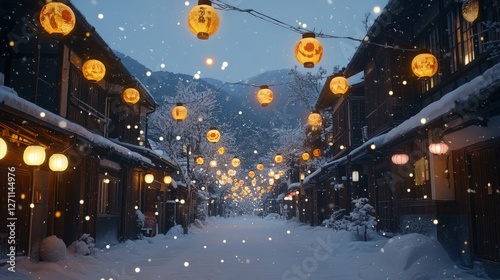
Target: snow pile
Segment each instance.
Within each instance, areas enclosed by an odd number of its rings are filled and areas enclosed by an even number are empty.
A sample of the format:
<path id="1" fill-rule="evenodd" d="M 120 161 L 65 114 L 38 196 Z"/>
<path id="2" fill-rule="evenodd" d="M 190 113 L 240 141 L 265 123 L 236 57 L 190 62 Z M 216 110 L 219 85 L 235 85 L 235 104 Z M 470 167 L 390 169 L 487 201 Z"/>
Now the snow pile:
<path id="1" fill-rule="evenodd" d="M 93 253 L 94 251 L 95 246 L 95 242 L 94 238 L 89 235 L 91 234 L 84 233 L 78 240 L 74 242 L 68 247 L 68 251 L 75 253 L 78 255 L 89 255 Z"/>
<path id="2" fill-rule="evenodd" d="M 66 246 L 63 240 L 58 238 L 54 235 L 44 238 L 40 245 L 40 249 L 39 253 L 41 258 L 43 261 L 54 262 L 60 261 L 66 259 Z"/>
<path id="3" fill-rule="evenodd" d="M 373 260 L 369 268 L 360 271 L 360 277 L 364 279 L 439 279 L 454 278 L 454 272 L 456 272 L 456 268 L 451 261 L 448 255 L 437 241 L 433 240 L 427 236 L 419 234 L 410 234 L 390 238 Z"/>

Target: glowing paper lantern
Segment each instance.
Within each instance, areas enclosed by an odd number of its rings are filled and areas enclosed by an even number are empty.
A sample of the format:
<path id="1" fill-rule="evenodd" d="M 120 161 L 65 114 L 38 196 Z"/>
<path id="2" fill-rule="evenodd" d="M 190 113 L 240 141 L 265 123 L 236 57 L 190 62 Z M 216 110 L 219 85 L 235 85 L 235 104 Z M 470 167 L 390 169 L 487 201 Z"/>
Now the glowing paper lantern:
<path id="1" fill-rule="evenodd" d="M 317 148 L 313 150 L 313 156 L 317 157 L 321 156 L 322 152 L 321 149 Z"/>
<path id="2" fill-rule="evenodd" d="M 406 164 L 409 160 L 409 156 L 406 154 L 395 154 L 391 157 L 391 161 L 395 164 L 398 165 L 402 165 Z"/>
<path id="3" fill-rule="evenodd" d="M 209 142 L 216 143 L 220 140 L 221 136 L 220 132 L 215 127 L 211 127 L 209 131 L 207 133 L 206 137 Z"/>
<path id="4" fill-rule="evenodd" d="M 186 107 L 181 103 L 177 103 L 175 107 L 172 109 L 171 114 L 172 112 L 172 117 L 178 122 L 180 122 L 186 118 L 188 114 L 188 111 Z"/>
<path id="5" fill-rule="evenodd" d="M 283 161 L 283 157 L 282 155 L 278 153 L 275 157 L 274 159 L 276 163 L 281 163 Z"/>
<path id="6" fill-rule="evenodd" d="M 310 157 L 309 153 L 305 152 L 304 152 L 301 157 L 302 157 L 303 160 L 306 161 L 310 159 Z"/>
<path id="7" fill-rule="evenodd" d="M 43 7 L 40 13 L 40 22 L 45 31 L 50 34 L 60 34 L 64 36 L 68 34 L 73 30 L 76 23 L 76 18 L 74 13 L 71 8 L 64 4 L 59 2 L 50 2 Z"/>
<path id="8" fill-rule="evenodd" d="M 251 169 L 248 173 L 248 175 L 250 178 L 254 178 L 255 174 L 256 173 L 252 170 Z"/>
<path id="9" fill-rule="evenodd" d="M 348 81 L 345 77 L 341 76 L 335 76 L 330 82 L 329 86 L 332 93 L 337 94 L 344 94 L 348 91 L 349 87 L 349 85 Z"/>
<path id="10" fill-rule="evenodd" d="M 219 155 L 223 155 L 225 152 L 225 148 L 224 147 L 220 147 L 217 151 Z"/>
<path id="11" fill-rule="evenodd" d="M 257 93 L 257 99 L 260 104 L 264 107 L 265 107 L 271 103 L 273 99 L 273 92 L 267 87 L 269 86 L 261 86 L 259 91 Z"/>
<path id="12" fill-rule="evenodd" d="M 140 95 L 139 91 L 133 88 L 128 88 L 124 90 L 123 94 L 123 98 L 126 103 L 133 104 L 137 103 L 140 99 Z"/>
<path id="13" fill-rule="evenodd" d="M 466 21 L 472 23 L 478 18 L 479 14 L 479 0 L 466 0 L 462 5 L 462 15 Z"/>
<path id="14" fill-rule="evenodd" d="M 0 159 L 4 158 L 7 152 L 7 145 L 5 141 L 1 137 L 0 140 Z"/>
<path id="15" fill-rule="evenodd" d="M 203 157 L 199 156 L 195 159 L 195 161 L 198 165 L 202 165 L 204 162 L 204 161 Z"/>
<path id="16" fill-rule="evenodd" d="M 82 67 L 82 73 L 87 80 L 95 82 L 98 82 L 103 79 L 106 73 L 106 68 L 104 64 L 100 61 L 95 59 L 90 59 L 85 62 Z"/>
<path id="17" fill-rule="evenodd" d="M 163 180 L 166 185 L 167 183 L 167 185 L 171 183 L 172 181 L 172 177 L 168 175 L 166 175 L 165 177 L 164 175 L 164 180 Z"/>
<path id="18" fill-rule="evenodd" d="M 147 174 L 146 174 L 144 178 L 145 182 L 149 184 L 153 182 L 154 180 L 154 175 L 150 173 L 149 173 Z"/>
<path id="19" fill-rule="evenodd" d="M 305 68 L 313 68 L 315 64 L 319 63 L 322 57 L 323 52 L 323 48 L 321 43 L 316 39 L 314 33 L 305 33 L 300 41 L 296 44 L 295 51 L 295 56 L 298 62 L 304 65 Z"/>
<path id="20" fill-rule="evenodd" d="M 217 12 L 211 5 L 211 1 L 205 0 L 199 0 L 198 5 L 192 8 L 188 15 L 188 23 L 190 31 L 196 35 L 198 39 L 206 40 L 218 30 L 219 25 L 220 21 L 219 16 Z"/>
<path id="21" fill-rule="evenodd" d="M 64 171 L 67 169 L 68 165 L 68 158 L 63 154 L 53 154 L 49 159 L 49 168 L 53 171 Z"/>
<path id="22" fill-rule="evenodd" d="M 260 163 L 256 165 L 257 170 L 262 171 L 264 169 L 264 165 L 261 163 Z"/>
<path id="23" fill-rule="evenodd" d="M 439 155 L 446 154 L 449 148 L 447 144 L 440 142 L 442 143 L 433 143 L 429 145 L 429 151 L 434 154 Z"/>
<path id="24" fill-rule="evenodd" d="M 46 155 L 45 150 L 42 146 L 34 145 L 32 145 L 25 148 L 23 155 L 23 159 L 26 165 L 33 166 L 38 166 L 42 164 L 45 160 Z"/>
<path id="25" fill-rule="evenodd" d="M 235 156 L 232 160 L 231 163 L 233 167 L 238 167 L 241 163 L 240 159 L 239 158 Z"/>
<path id="26" fill-rule="evenodd" d="M 317 112 L 312 112 L 308 117 L 308 123 L 312 126 L 321 126 L 322 122 L 322 118 L 320 114 Z"/>
<path id="27" fill-rule="evenodd" d="M 421 78 L 432 77 L 438 70 L 438 62 L 435 56 L 433 55 L 429 52 L 423 52 L 425 53 L 421 53 L 414 57 L 411 64 L 413 73 L 418 77 Z"/>

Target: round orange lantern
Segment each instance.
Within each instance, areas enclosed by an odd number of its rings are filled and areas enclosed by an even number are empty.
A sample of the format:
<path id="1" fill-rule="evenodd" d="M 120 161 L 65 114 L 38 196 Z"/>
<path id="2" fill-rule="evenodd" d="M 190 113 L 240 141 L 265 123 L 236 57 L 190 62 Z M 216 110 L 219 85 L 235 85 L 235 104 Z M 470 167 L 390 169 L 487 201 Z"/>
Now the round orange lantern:
<path id="1" fill-rule="evenodd" d="M 472 23 L 478 18 L 479 14 L 479 0 L 466 0 L 462 5 L 462 10 L 461 8 L 462 15 L 466 21 Z"/>
<path id="2" fill-rule="evenodd" d="M 207 133 L 206 138 L 207 138 L 209 142 L 216 143 L 220 140 L 221 135 L 219 131 L 215 127 L 211 127 L 209 131 Z"/>
<path id="3" fill-rule="evenodd" d="M 198 165 L 202 165 L 204 162 L 204 161 L 203 157 L 199 156 L 197 157 L 196 157 L 195 161 Z"/>
<path id="4" fill-rule="evenodd" d="M 172 177 L 170 175 L 166 175 L 165 177 L 164 175 L 164 183 L 168 185 L 169 184 L 172 182 Z"/>
<path id="5" fill-rule="evenodd" d="M 301 40 L 296 44 L 295 49 L 295 56 L 298 62 L 304 65 L 305 68 L 313 68 L 315 64 L 319 63 L 322 57 L 323 52 L 323 48 L 321 43 L 316 39 L 314 33 L 304 33 Z"/>
<path id="6" fill-rule="evenodd" d="M 219 147 L 217 151 L 219 155 L 223 155 L 225 152 L 225 148 L 223 147 Z"/>
<path id="7" fill-rule="evenodd" d="M 76 23 L 76 18 L 74 13 L 71 8 L 64 4 L 59 2 L 50 2 L 43 7 L 40 13 L 40 22 L 45 31 L 50 34 L 60 34 L 64 36 L 68 34 L 73 30 Z"/>
<path id="8" fill-rule="evenodd" d="M 409 160 L 409 156 L 406 154 L 395 154 L 391 157 L 391 161 L 395 164 L 398 165 L 402 165 L 406 164 Z"/>
<path id="9" fill-rule="evenodd" d="M 257 99 L 260 104 L 264 107 L 265 107 L 271 103 L 273 99 L 273 93 L 268 87 L 268 86 L 263 85 L 265 86 L 261 86 L 259 91 L 257 93 Z"/>
<path id="10" fill-rule="evenodd" d="M 435 56 L 433 55 L 429 52 L 423 52 L 414 57 L 411 64 L 413 73 L 419 78 L 421 78 L 432 77 L 438 70 L 438 62 Z"/>
<path id="11" fill-rule="evenodd" d="M 344 94 L 348 91 L 349 87 L 349 85 L 348 81 L 345 77 L 341 76 L 335 76 L 330 82 L 329 87 L 332 93 L 337 94 Z"/>
<path id="12" fill-rule="evenodd" d="M 188 15 L 188 23 L 190 31 L 196 35 L 198 39 L 206 40 L 218 30 L 219 25 L 220 21 L 219 16 L 217 12 L 211 5 L 211 1 L 205 0 L 199 0 L 198 5 L 192 8 Z"/>
<path id="13" fill-rule="evenodd" d="M 85 62 L 82 67 L 82 73 L 85 78 L 90 81 L 97 82 L 98 82 L 103 79 L 106 73 L 106 68 L 104 64 L 100 61 L 95 59 L 90 59 Z"/>
<path id="14" fill-rule="evenodd" d="M 0 139 L 0 159 L 4 158 L 7 153 L 7 144 L 1 137 Z"/>
<path id="15" fill-rule="evenodd" d="M 304 161 L 308 161 L 310 158 L 310 157 L 309 153 L 305 152 L 302 154 L 302 158 Z"/>
<path id="16" fill-rule="evenodd" d="M 440 142 L 442 143 L 433 143 L 429 145 L 429 151 L 434 154 L 439 155 L 446 154 L 449 148 L 447 144 Z"/>
<path id="17" fill-rule="evenodd" d="M 233 167 L 237 167 L 239 166 L 241 162 L 239 158 L 235 156 L 232 160 L 231 163 Z"/>
<path id="18" fill-rule="evenodd" d="M 322 152 L 321 149 L 317 148 L 313 150 L 313 154 L 316 158 L 317 157 L 321 156 Z"/>
<path id="19" fill-rule="evenodd" d="M 261 163 L 260 163 L 256 165 L 257 170 L 262 171 L 264 169 L 264 165 Z"/>
<path id="20" fill-rule="evenodd" d="M 274 159 L 276 163 L 281 163 L 283 160 L 283 156 L 279 153 L 277 154 L 276 155 Z"/>
<path id="21" fill-rule="evenodd" d="M 312 112 L 308 117 L 308 123 L 312 126 L 321 126 L 322 122 L 322 118 L 320 114 L 317 112 Z"/>
<path id="22" fill-rule="evenodd" d="M 124 90 L 123 94 L 123 98 L 126 103 L 133 104 L 137 103 L 140 99 L 140 95 L 139 91 L 133 88 L 128 88 Z"/>
<path id="23" fill-rule="evenodd" d="M 251 169 L 248 173 L 248 175 L 251 179 L 252 178 L 255 176 L 255 172 L 252 170 Z"/>
<path id="24" fill-rule="evenodd" d="M 181 103 L 177 103 L 175 107 L 173 108 L 171 112 L 174 119 L 178 122 L 180 122 L 186 118 L 188 114 L 188 111 L 186 107 Z"/>

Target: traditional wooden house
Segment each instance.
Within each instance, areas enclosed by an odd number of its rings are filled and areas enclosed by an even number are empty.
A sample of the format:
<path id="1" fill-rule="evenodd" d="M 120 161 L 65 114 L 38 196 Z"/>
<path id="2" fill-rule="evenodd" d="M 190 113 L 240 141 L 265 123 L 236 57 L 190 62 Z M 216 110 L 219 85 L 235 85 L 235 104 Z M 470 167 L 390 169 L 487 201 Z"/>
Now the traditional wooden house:
<path id="1" fill-rule="evenodd" d="M 416 232 L 433 236 L 441 242 L 453 258 L 471 266 L 473 260 L 500 261 L 500 232 L 498 223 L 500 195 L 499 167 L 500 132 L 499 69 L 498 40 L 500 36 L 497 26 L 500 21 L 500 4 L 497 0 L 458 1 L 430 1 L 424 0 L 403 2 L 391 0 L 369 30 L 344 72 L 347 77 L 363 72 L 366 128 L 364 143 L 344 156 L 332 160 L 313 178 L 305 178 L 314 181 L 339 168 L 347 170 L 345 180 L 352 185 L 352 171 L 358 171 L 361 179 L 355 186 L 361 187 L 364 193 L 351 189 L 350 196 L 367 196 L 376 209 L 378 220 L 378 229 L 386 234 Z M 419 62 L 413 59 L 425 50 L 432 53 L 435 59 L 430 56 Z M 426 65 L 438 72 L 434 74 L 421 72 Z"/>
<path id="2" fill-rule="evenodd" d="M 45 8 L 42 2 L 30 1 L 2 1 L 0 32 L 0 70 L 4 86 L 0 87 L 0 129 L 2 133 L 0 143 L 6 154 L 0 159 L 1 203 L 0 220 L 6 221 L 9 200 L 15 205 L 16 228 L 13 232 L 5 228 L 0 229 L 0 258 L 6 258 L 8 237 L 14 234 L 16 242 L 15 254 L 38 258 L 39 243 L 47 236 L 56 235 L 68 245 L 85 233 L 94 237 L 99 247 L 136 237 L 140 230 L 137 224 L 136 210 L 147 212 L 156 209 L 161 218 L 161 198 L 151 199 L 150 188 L 161 193 L 167 191 L 167 184 L 163 182 L 163 176 L 176 172 L 176 166 L 166 159 L 156 156 L 149 148 L 147 137 L 147 118 L 157 105 L 146 89 L 132 76 L 80 12 L 71 5 Z M 65 27 L 74 23 L 74 28 L 67 34 L 51 34 L 58 25 Z M 15 178 L 15 188 L 7 189 L 9 177 Z M 43 28 L 42 23 L 46 18 L 50 26 Z M 91 67 L 86 61 L 94 61 Z M 94 76 L 102 72 L 102 77 Z"/>

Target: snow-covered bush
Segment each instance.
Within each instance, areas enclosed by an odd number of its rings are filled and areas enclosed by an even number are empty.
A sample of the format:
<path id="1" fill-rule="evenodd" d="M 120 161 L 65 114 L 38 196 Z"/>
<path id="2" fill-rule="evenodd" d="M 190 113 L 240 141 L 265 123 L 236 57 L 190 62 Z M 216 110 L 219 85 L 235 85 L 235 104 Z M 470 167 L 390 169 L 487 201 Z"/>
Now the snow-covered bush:
<path id="1" fill-rule="evenodd" d="M 95 242 L 94 238 L 89 235 L 91 234 L 85 233 L 79 238 L 79 239 L 71 244 L 69 249 L 75 252 L 76 254 L 89 255 L 93 253 L 95 246 Z"/>
<path id="2" fill-rule="evenodd" d="M 373 215 L 375 212 L 375 208 L 368 203 L 368 198 L 360 198 L 352 200 L 356 207 L 353 210 L 346 218 L 349 222 L 348 230 L 357 232 L 358 236 L 363 236 L 364 241 L 368 241 L 368 232 L 374 230 L 377 223 L 376 219 Z"/>
<path id="3" fill-rule="evenodd" d="M 325 220 L 322 222 L 322 226 L 334 229 L 335 231 L 344 230 L 348 230 L 348 229 L 350 222 L 346 220 L 344 215 L 346 211 L 345 209 L 341 209 L 334 211 L 334 212 L 330 217 L 330 218 Z"/>
<path id="4" fill-rule="evenodd" d="M 138 239 L 142 239 L 143 235 L 141 229 L 144 227 L 146 219 L 145 215 L 139 210 L 136 210 L 135 214 L 136 216 L 137 237 Z"/>
<path id="5" fill-rule="evenodd" d="M 39 252 L 41 260 L 51 262 L 55 262 L 66 259 L 66 246 L 63 240 L 54 235 L 42 239 Z"/>

